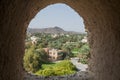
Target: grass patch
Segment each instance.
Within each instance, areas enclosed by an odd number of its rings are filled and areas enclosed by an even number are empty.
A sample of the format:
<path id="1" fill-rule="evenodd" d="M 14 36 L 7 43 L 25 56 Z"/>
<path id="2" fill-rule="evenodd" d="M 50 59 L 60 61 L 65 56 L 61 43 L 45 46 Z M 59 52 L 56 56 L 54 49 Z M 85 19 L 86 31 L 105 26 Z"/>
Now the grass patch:
<path id="1" fill-rule="evenodd" d="M 42 69 L 41 69 L 35 73 L 36 75 L 49 76 L 55 76 L 66 75 L 75 73 L 77 70 L 75 66 L 68 60 L 63 60 L 63 61 L 53 64 L 44 64 L 42 65 Z"/>
<path id="2" fill-rule="evenodd" d="M 77 51 L 72 51 L 74 57 L 77 57 L 79 52 Z"/>
<path id="3" fill-rule="evenodd" d="M 53 68 L 51 67 L 55 66 L 55 63 L 52 63 L 48 64 L 42 64 L 42 70 L 49 68 Z"/>

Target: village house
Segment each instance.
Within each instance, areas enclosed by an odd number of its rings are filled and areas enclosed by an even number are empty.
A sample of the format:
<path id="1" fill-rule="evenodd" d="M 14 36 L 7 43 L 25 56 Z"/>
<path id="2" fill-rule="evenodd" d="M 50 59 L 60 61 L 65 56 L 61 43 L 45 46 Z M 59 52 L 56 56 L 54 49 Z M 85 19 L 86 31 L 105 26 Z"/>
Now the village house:
<path id="1" fill-rule="evenodd" d="M 58 34 L 53 34 L 51 35 L 53 39 L 54 38 L 55 38 L 59 36 Z"/>
<path id="2" fill-rule="evenodd" d="M 32 42 L 33 45 L 37 43 L 38 39 L 36 36 L 32 36 L 31 38 Z"/>
<path id="3" fill-rule="evenodd" d="M 87 43 L 88 41 L 86 36 L 80 41 L 83 43 Z"/>
<path id="4" fill-rule="evenodd" d="M 53 49 L 55 48 L 51 49 L 47 48 L 43 48 L 45 51 L 49 56 L 49 60 L 52 61 L 62 60 L 66 54 L 63 50 Z"/>

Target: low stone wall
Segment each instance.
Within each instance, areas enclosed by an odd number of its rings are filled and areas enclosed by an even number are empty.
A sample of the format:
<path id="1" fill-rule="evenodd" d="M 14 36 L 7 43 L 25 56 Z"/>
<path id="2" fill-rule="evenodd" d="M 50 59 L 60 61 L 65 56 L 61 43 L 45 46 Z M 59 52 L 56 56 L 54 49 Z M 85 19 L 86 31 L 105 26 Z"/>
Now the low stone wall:
<path id="1" fill-rule="evenodd" d="M 92 74 L 93 73 L 80 71 L 74 74 L 61 76 L 52 76 L 46 77 L 42 76 L 38 76 L 27 73 L 25 75 L 24 80 L 94 80 Z"/>

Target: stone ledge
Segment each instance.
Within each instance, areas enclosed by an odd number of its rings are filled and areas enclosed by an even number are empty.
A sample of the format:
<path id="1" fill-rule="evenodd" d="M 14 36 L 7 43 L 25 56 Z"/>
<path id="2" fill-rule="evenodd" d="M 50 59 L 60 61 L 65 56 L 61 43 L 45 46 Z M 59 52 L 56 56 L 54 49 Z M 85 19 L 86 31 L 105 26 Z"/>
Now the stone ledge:
<path id="1" fill-rule="evenodd" d="M 50 76 L 46 77 L 42 76 L 38 76 L 27 73 L 24 78 L 24 80 L 93 80 L 93 77 L 91 72 L 80 71 L 74 74 L 69 75 L 57 76 Z"/>

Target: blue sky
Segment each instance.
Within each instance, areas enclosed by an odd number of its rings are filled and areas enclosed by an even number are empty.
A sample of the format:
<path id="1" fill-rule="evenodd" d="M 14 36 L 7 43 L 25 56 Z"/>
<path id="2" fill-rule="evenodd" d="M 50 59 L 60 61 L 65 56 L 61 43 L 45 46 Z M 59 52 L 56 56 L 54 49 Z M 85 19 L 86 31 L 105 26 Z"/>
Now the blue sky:
<path id="1" fill-rule="evenodd" d="M 80 32 L 84 32 L 84 25 L 82 17 L 76 12 L 71 8 L 67 5 L 65 4 L 59 4 L 61 3 L 57 4 L 50 5 L 43 9 L 39 12 L 38 13 L 31 21 L 28 27 L 31 28 L 42 28 L 53 27 L 57 26 L 62 28 L 67 31 L 73 31 Z"/>

